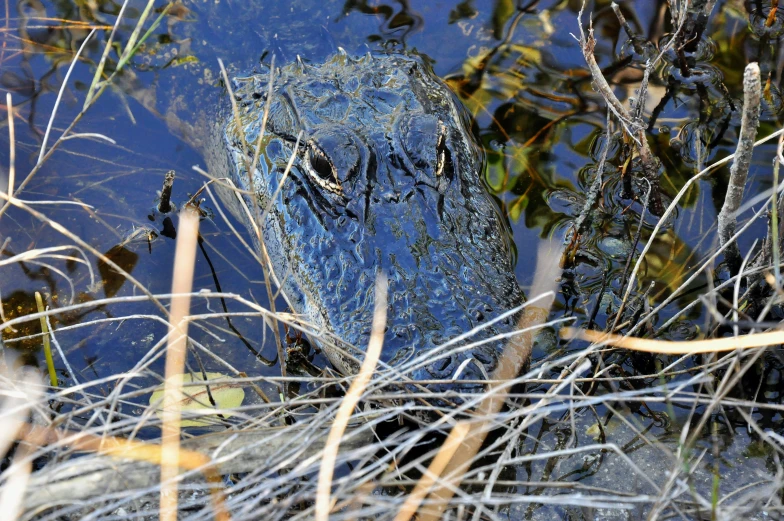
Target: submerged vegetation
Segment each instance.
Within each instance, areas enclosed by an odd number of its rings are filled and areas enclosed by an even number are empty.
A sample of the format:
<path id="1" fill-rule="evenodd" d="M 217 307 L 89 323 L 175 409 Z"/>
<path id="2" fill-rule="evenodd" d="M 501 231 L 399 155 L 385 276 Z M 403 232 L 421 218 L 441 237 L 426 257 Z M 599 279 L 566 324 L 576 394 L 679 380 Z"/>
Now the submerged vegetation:
<path id="1" fill-rule="evenodd" d="M 782 252 L 784 229 L 781 39 L 784 35 L 784 10 L 777 1 L 539 2 L 454 3 L 445 10 L 401 5 L 305 1 L 283 6 L 197 2 L 20 2 L 6 6 L 0 53 L 0 82 L 6 94 L 0 185 L 0 318 L 3 322 L 0 401 L 0 509 L 10 519 L 180 518 L 459 519 L 762 519 L 782 517 L 784 476 Z M 458 348 L 452 342 L 391 369 L 377 361 L 385 298 L 384 280 L 377 281 L 374 333 L 358 375 L 338 375 L 306 339 L 322 333 L 286 308 L 244 226 L 224 206 L 196 151 L 210 99 L 230 82 L 219 57 L 234 71 L 277 60 L 317 60 L 338 46 L 418 52 L 433 65 L 468 108 L 487 157 L 485 182 L 509 220 L 517 249 L 517 275 L 527 294 L 508 359 L 478 393 L 427 390 L 406 376 Z M 533 350 L 526 365 L 514 349 Z"/>

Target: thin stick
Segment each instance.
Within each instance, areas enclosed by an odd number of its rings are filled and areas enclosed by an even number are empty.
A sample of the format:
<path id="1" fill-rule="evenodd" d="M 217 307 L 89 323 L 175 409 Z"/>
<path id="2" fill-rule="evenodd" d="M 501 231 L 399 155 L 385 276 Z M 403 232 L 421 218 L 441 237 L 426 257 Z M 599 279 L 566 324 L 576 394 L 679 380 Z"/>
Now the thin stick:
<path id="1" fill-rule="evenodd" d="M 332 481 L 339 445 L 351 416 L 374 372 L 380 356 L 386 324 L 387 304 L 387 280 L 383 273 L 376 278 L 374 315 L 371 328 L 371 334 L 365 357 L 358 375 L 352 383 L 341 403 L 329 434 L 320 468 L 316 496 L 315 517 L 316 521 L 328 521 L 330 511 L 332 507 L 331 494 Z"/>
<path id="2" fill-rule="evenodd" d="M 779 222 L 780 218 L 784 216 L 779 216 L 779 202 L 778 198 L 779 182 L 779 170 L 782 163 L 781 158 L 784 147 L 784 136 L 780 136 L 777 148 L 777 156 L 774 160 L 773 171 L 773 179 L 774 181 L 771 198 L 771 204 L 772 224 L 771 228 L 772 246 L 772 256 L 774 265 L 775 285 L 776 292 L 782 288 L 780 259 L 781 253 Z"/>
<path id="3" fill-rule="evenodd" d="M 743 82 L 744 88 L 744 102 L 739 139 L 735 154 L 735 158 L 730 169 L 730 178 L 724 203 L 718 217 L 718 232 L 721 245 L 726 245 L 735 231 L 736 221 L 736 215 L 741 203 L 752 156 L 754 141 L 759 123 L 761 88 L 759 67 L 757 63 L 750 63 L 745 69 Z M 740 253 L 736 243 L 732 243 L 728 247 L 725 254 L 725 258 L 734 271 L 740 261 Z"/>
<path id="4" fill-rule="evenodd" d="M 218 62 L 223 80 L 229 95 L 229 100 L 231 105 L 233 120 L 240 138 L 242 155 L 244 164 L 249 176 L 252 176 L 251 165 L 248 161 L 248 153 L 246 143 L 245 134 L 236 100 L 234 95 L 228 75 L 222 60 L 218 58 Z"/>
<path id="5" fill-rule="evenodd" d="M 9 198 L 13 196 L 15 181 L 15 134 L 13 112 L 11 92 L 6 95 L 7 110 L 8 114 L 9 140 L 9 173 L 7 191 Z"/>
<path id="6" fill-rule="evenodd" d="M 280 193 L 297 157 L 296 151 L 298 150 L 302 138 L 304 134 L 304 131 L 300 131 L 297 136 L 294 147 L 294 151 L 289 160 L 277 186 L 260 217 L 257 216 L 257 226 L 260 228 L 266 220 L 268 215 L 271 210 L 274 203 Z M 258 205 L 256 205 L 256 209 L 258 209 Z"/>
<path id="7" fill-rule="evenodd" d="M 266 127 L 268 119 L 270 106 L 271 106 L 274 80 L 275 62 L 275 55 L 273 54 L 271 59 L 267 98 L 264 108 L 260 130 L 255 147 L 255 151 L 249 174 L 249 184 L 252 192 L 256 193 L 253 186 L 253 179 L 260 155 L 262 141 L 265 135 Z M 294 150 L 298 150 L 296 146 Z"/>
<path id="8" fill-rule="evenodd" d="M 630 40 L 634 40 L 635 36 L 634 32 L 623 14 L 620 9 L 619 5 L 614 1 L 611 3 L 611 7 L 616 15 L 620 24 L 621 24 Z"/>
<path id="9" fill-rule="evenodd" d="M 192 209 L 186 209 L 180 215 L 180 223 L 174 265 L 172 291 L 176 296 L 172 299 L 165 371 L 165 386 L 162 419 L 163 417 L 161 454 L 160 517 L 161 521 L 177 521 L 177 486 L 176 479 L 179 472 L 180 429 L 182 377 L 184 368 L 188 325 L 186 318 L 190 309 L 190 293 L 192 288 L 197 244 L 199 220 L 198 215 Z"/>
<path id="10" fill-rule="evenodd" d="M 732 321 L 733 333 L 736 338 L 739 334 L 739 296 L 741 283 L 744 277 L 742 277 L 750 257 L 755 248 L 757 241 L 755 240 L 751 248 L 748 252 L 741 265 L 733 289 L 732 314 Z"/>
<path id="11" fill-rule="evenodd" d="M 652 189 L 648 181 L 648 190 L 644 199 L 639 223 L 634 242 L 625 266 L 623 274 L 620 280 L 623 285 L 628 280 L 628 285 L 631 289 L 637 284 L 635 279 L 627 279 L 627 275 L 641 236 L 641 233 L 644 227 L 645 215 L 649 202 L 649 200 Z M 630 292 L 626 291 L 616 313 L 616 316 L 610 331 L 615 331 L 618 326 L 628 299 Z"/>
<path id="12" fill-rule="evenodd" d="M 39 165 L 43 161 L 50 132 L 64 91 L 67 86 L 69 79 L 74 67 L 78 60 L 83 50 L 95 32 L 94 28 L 83 41 L 72 61 L 67 71 L 64 79 L 57 96 L 56 101 L 49 120 L 41 146 L 37 162 Z"/>
<path id="13" fill-rule="evenodd" d="M 648 144 L 644 126 L 632 116 L 616 96 L 603 74 L 594 55 L 594 50 L 596 42 L 592 25 L 590 24 L 587 37 L 582 26 L 582 16 L 585 5 L 584 1 L 578 16 L 578 20 L 580 31 L 580 38 L 576 38 L 580 45 L 585 60 L 593 79 L 596 88 L 608 104 L 608 108 L 614 112 L 628 133 L 636 143 L 643 170 L 646 177 L 651 184 L 652 189 L 651 194 L 653 198 L 651 203 L 653 214 L 662 214 L 661 201 L 659 191 L 659 180 L 657 172 L 657 161 Z"/>

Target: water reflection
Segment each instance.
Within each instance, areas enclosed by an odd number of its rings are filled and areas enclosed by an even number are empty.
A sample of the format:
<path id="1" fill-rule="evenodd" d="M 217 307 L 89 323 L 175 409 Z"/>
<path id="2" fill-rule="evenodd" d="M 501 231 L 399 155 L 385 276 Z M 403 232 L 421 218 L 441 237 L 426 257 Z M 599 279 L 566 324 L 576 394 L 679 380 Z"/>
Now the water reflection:
<path id="1" fill-rule="evenodd" d="M 390 48 L 400 44 L 405 49 L 406 39 L 409 34 L 422 28 L 424 20 L 420 14 L 413 10 L 408 1 L 402 0 L 389 4 L 373 2 L 372 6 L 367 0 L 347 0 L 343 8 L 344 17 L 353 12 L 379 17 L 383 20 L 379 28 L 380 34 L 366 35 L 368 42 L 381 42 L 383 46 Z"/>
<path id="2" fill-rule="evenodd" d="M 98 270 L 101 276 L 103 283 L 103 289 L 106 297 L 113 297 L 127 280 L 124 274 L 114 270 L 111 266 L 101 259 L 98 259 Z M 131 251 L 120 245 L 116 245 L 104 254 L 105 257 L 117 265 L 123 270 L 128 273 L 132 273 L 139 260 L 139 255 Z"/>

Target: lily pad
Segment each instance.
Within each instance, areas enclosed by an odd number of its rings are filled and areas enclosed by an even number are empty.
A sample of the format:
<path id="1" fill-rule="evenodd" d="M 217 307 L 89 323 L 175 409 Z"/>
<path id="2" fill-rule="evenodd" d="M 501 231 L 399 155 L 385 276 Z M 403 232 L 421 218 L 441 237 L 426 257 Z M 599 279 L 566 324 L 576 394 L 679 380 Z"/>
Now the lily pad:
<path id="1" fill-rule="evenodd" d="M 190 411 L 198 412 L 204 415 L 196 418 L 185 419 L 180 422 L 181 427 L 201 427 L 213 425 L 218 421 L 232 416 L 231 410 L 240 406 L 244 400 L 245 392 L 239 385 L 226 380 L 229 376 L 221 373 L 213 372 L 207 372 L 207 385 L 186 385 L 191 383 L 205 381 L 201 374 L 182 374 L 183 386 L 179 403 L 182 413 Z M 156 406 L 156 415 L 161 419 L 163 411 L 162 407 L 164 392 L 164 385 L 159 385 L 150 397 L 150 406 Z M 208 412 L 217 408 L 221 410 L 220 414 Z M 211 381 L 221 379 L 221 382 L 211 383 Z M 210 397 L 216 402 L 213 407 Z"/>

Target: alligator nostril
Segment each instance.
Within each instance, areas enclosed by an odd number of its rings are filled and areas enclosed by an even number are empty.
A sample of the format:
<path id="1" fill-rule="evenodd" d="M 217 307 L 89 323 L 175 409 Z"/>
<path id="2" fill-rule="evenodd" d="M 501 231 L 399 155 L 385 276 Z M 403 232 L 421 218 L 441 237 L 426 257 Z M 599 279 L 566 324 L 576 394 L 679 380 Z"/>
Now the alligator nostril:
<path id="1" fill-rule="evenodd" d="M 400 339 L 404 341 L 410 340 L 412 337 L 411 330 L 406 326 L 395 326 L 393 330 L 395 336 Z"/>
<path id="2" fill-rule="evenodd" d="M 473 357 L 488 369 L 493 369 L 495 364 L 495 356 L 489 353 L 483 351 L 479 349 L 472 352 Z"/>
<path id="3" fill-rule="evenodd" d="M 435 378 L 441 378 L 445 376 L 444 374 L 445 372 L 452 362 L 451 357 L 444 357 L 430 364 L 427 368 L 428 372 Z"/>

